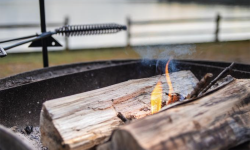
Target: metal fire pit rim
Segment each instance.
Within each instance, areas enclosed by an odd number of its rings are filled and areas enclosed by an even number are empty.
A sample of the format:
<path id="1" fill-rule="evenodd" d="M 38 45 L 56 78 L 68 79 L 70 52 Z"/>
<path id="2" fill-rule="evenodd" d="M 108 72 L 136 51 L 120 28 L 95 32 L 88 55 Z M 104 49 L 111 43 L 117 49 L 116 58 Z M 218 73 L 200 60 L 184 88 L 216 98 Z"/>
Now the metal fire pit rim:
<path id="1" fill-rule="evenodd" d="M 72 73 L 66 74 L 61 76 L 57 76 L 49 78 L 42 80 L 37 81 L 29 83 L 22 84 L 15 86 L 7 88 L 1 89 L 0 90 L 1 91 L 3 91 L 15 88 L 24 86 L 29 84 L 43 82 L 45 80 L 53 80 L 57 78 L 64 77 L 65 77 L 78 74 L 84 72 L 89 72 L 100 69 L 100 68 L 93 68 L 95 69 L 90 69 L 83 71 Z M 139 62 L 136 61 L 130 61 L 132 62 L 127 62 L 119 64 L 116 64 L 116 66 L 121 66 L 131 64 L 135 64 Z M 101 68 L 106 69 L 104 68 L 109 68 L 113 67 L 111 64 L 110 66 L 106 66 L 102 67 Z"/>
<path id="2" fill-rule="evenodd" d="M 153 61 L 162 60 L 160 59 L 115 59 L 113 60 L 101 60 L 85 62 L 81 62 L 66 64 L 58 65 L 45 68 L 36 69 L 29 71 L 13 75 L 4 78 L 0 78 L 0 83 L 2 79 L 3 80 L 4 80 L 19 76 L 21 76 L 27 74 L 33 75 L 38 73 L 41 71 L 54 71 L 66 68 L 73 67 L 81 66 L 85 65 L 103 63 L 121 63 L 126 62 L 137 61 L 148 60 Z M 232 62 L 228 61 L 218 61 L 206 60 L 202 60 L 184 59 L 174 59 L 172 60 L 183 62 L 197 63 L 197 64 L 218 63 L 228 65 Z M 240 63 L 236 62 L 235 64 L 240 65 L 250 65 L 250 64 Z M 211 66 L 215 66 L 213 65 L 208 65 Z M 55 69 L 57 70 L 52 70 Z M 81 72 L 83 71 L 78 71 Z M 33 73 L 35 74 L 32 74 Z"/>
<path id="3" fill-rule="evenodd" d="M 45 68 L 32 70 L 32 71 L 25 72 L 11 76 L 4 78 L 0 79 L 0 85 L 3 84 L 9 80 L 16 80 L 15 78 L 17 78 L 17 80 L 22 78 L 25 78 L 25 76 L 32 76 L 36 75 L 40 73 L 44 73 L 49 72 L 49 70 L 57 71 L 61 69 L 68 69 L 72 67 L 83 66 L 85 66 L 99 64 L 111 63 L 109 66 L 104 66 L 95 68 L 91 68 L 87 70 L 79 71 L 71 73 L 64 74 L 62 75 L 49 77 L 47 78 L 32 82 L 29 82 L 21 84 L 17 84 L 13 86 L 6 88 L 1 88 L 1 85 L 0 87 L 0 91 L 17 87 L 25 85 L 35 83 L 33 82 L 38 82 L 46 80 L 53 79 L 64 76 L 77 74 L 83 72 L 91 71 L 102 68 L 106 68 L 111 67 L 114 65 L 118 66 L 121 65 L 129 64 L 134 63 L 138 63 L 138 61 L 136 60 L 110 60 L 106 61 L 95 61 L 87 62 L 75 63 L 71 64 L 61 65 Z M 56 68 L 56 70 L 52 70 L 55 68 Z M 112 63 L 116 63 L 114 64 L 112 64 Z"/>
<path id="4" fill-rule="evenodd" d="M 218 61 L 208 60 L 194 59 L 196 60 L 192 59 L 177 59 L 183 62 L 191 62 L 199 64 L 206 64 L 213 63 L 214 65 L 214 63 L 218 64 L 222 64 L 226 66 L 230 65 L 233 61 Z M 250 66 L 250 64 L 238 62 L 235 62 L 235 65 L 239 65 Z"/>
<path id="5" fill-rule="evenodd" d="M 131 62 L 138 63 L 140 62 L 143 63 L 143 61 L 149 61 L 153 62 L 160 61 L 167 61 L 164 59 L 121 59 L 119 60 L 102 60 L 98 61 L 82 62 L 69 64 L 53 66 L 51 67 L 39 69 L 34 70 L 18 74 L 4 78 L 0 79 L 0 91 L 25 85 L 33 83 L 50 79 L 54 79 L 63 76 L 71 75 L 83 72 L 94 70 L 101 68 L 105 68 L 114 66 L 115 65 L 119 65 L 130 64 Z M 48 76 L 47 78 L 43 78 L 36 81 L 25 82 L 23 83 L 19 83 L 18 84 L 19 80 L 23 80 L 27 79 L 27 76 L 35 77 L 39 75 L 40 73 L 43 74 L 48 74 L 49 72 L 53 72 L 60 71 L 72 68 L 81 67 L 87 67 L 90 65 L 97 65 L 100 64 L 111 64 L 107 66 L 103 66 L 95 68 L 90 68 L 86 70 L 83 70 L 75 72 L 71 72 L 60 75 Z M 179 59 L 173 59 L 173 61 L 181 63 L 196 65 L 207 67 L 211 67 L 219 69 L 224 69 L 224 66 L 228 66 L 231 62 L 228 62 L 217 61 L 199 60 Z M 8 87 L 4 87 L 4 83 L 6 85 L 8 81 L 17 82 L 12 87 L 12 85 Z M 233 70 L 239 72 L 244 73 L 248 73 L 250 72 L 242 70 L 235 69 Z M 249 66 L 248 64 L 238 63 L 236 63 L 236 65 L 243 66 Z M 218 66 L 218 64 L 223 64 L 223 68 L 222 66 Z M 2 87 L 1 89 L 1 85 L 2 83 Z"/>
<path id="6" fill-rule="evenodd" d="M 14 150 L 12 149 L 27 150 L 33 150 L 33 146 L 32 148 L 29 143 L 26 142 L 28 141 L 25 141 L 18 136 L 16 134 L 6 127 L 0 124 L 0 141 L 3 141 L 3 143 L 0 143 L 0 148 L 3 148 L 3 150 L 11 149 Z"/>
<path id="7" fill-rule="evenodd" d="M 183 63 L 184 62 L 187 64 L 198 64 L 205 67 L 211 67 L 219 69 L 225 69 L 225 67 L 211 65 L 200 63 L 196 63 L 188 61 L 179 61 Z M 236 71 L 242 73 L 250 73 L 250 72 L 236 69 L 231 69 L 234 71 Z M 229 62 L 230 63 L 224 65 L 228 66 L 232 63 Z M 236 64 L 238 64 L 237 62 Z M 246 63 L 245 65 L 247 65 Z"/>
<path id="8" fill-rule="evenodd" d="M 101 60 L 93 61 L 85 62 L 81 62 L 66 64 L 59 65 L 43 68 L 36 69 L 25 72 L 24 72 L 17 74 L 2 78 L 0 78 L 0 81 L 6 79 L 27 74 L 35 72 L 44 71 L 44 70 L 49 71 L 56 68 L 56 70 L 58 70 L 68 67 L 76 67 L 80 65 L 85 65 L 97 63 L 104 63 L 119 62 L 123 62 L 136 61 L 136 59 L 132 60 L 134 59 L 123 59 L 119 60 Z"/>
<path id="9" fill-rule="evenodd" d="M 209 63 L 219 63 L 226 64 L 230 64 L 233 62 L 231 61 L 217 61 L 209 60 L 195 59 L 177 59 L 184 62 L 202 63 L 206 63 L 204 62 Z M 239 64 L 245 65 L 247 64 L 241 63 L 236 63 Z"/>
<path id="10" fill-rule="evenodd" d="M 41 71 L 56 71 L 52 69 L 54 69 L 58 70 L 71 67 L 83 66 L 83 65 L 103 63 L 113 63 L 111 62 L 117 63 L 121 62 L 121 63 L 125 62 L 136 61 L 149 60 L 153 61 L 153 60 L 157 61 L 162 59 L 115 59 L 113 60 L 100 60 L 85 62 L 81 62 L 66 64 L 58 65 L 45 68 L 36 69 L 29 71 L 13 75 L 4 78 L 0 78 L 0 81 L 3 80 L 11 78 L 18 76 L 21 76 L 25 74 L 31 74 L 35 72 L 39 73 Z M 225 65 L 232 63 L 229 61 L 219 61 L 205 60 L 181 59 L 174 59 L 172 60 L 183 62 L 188 62 L 200 64 L 201 63 L 216 63 L 227 64 Z M 250 64 L 240 63 L 236 62 L 235 64 L 242 65 L 250 65 Z M 210 65 L 213 66 L 215 65 Z"/>

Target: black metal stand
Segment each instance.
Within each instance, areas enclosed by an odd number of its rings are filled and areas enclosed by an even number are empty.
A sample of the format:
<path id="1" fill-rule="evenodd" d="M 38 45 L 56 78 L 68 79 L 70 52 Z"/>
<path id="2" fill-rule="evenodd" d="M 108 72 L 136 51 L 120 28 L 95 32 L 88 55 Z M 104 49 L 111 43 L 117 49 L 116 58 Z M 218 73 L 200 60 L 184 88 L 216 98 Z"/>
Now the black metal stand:
<path id="1" fill-rule="evenodd" d="M 39 0 L 40 10 L 40 18 L 41 28 L 41 32 L 44 33 L 46 32 L 46 26 L 45 13 L 45 9 L 44 0 Z M 44 67 L 48 67 L 49 66 L 48 57 L 48 52 L 46 42 L 46 38 L 44 39 L 42 39 L 42 45 L 43 61 L 43 65 Z"/>

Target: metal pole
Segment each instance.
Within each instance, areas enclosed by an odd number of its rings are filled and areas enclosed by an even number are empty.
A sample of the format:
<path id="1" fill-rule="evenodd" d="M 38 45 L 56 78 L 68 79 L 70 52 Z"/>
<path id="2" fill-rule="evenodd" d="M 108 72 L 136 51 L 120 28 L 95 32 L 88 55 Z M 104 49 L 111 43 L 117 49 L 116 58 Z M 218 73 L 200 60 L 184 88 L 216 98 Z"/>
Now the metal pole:
<path id="1" fill-rule="evenodd" d="M 40 15 L 41 31 L 42 33 L 46 32 L 46 26 L 45 13 L 45 9 L 44 0 L 39 0 L 40 10 Z M 48 57 L 48 52 L 46 42 L 46 38 L 44 39 L 42 39 L 42 45 L 43 61 L 43 65 L 44 67 L 48 67 L 49 66 Z"/>
<path id="2" fill-rule="evenodd" d="M 69 49 L 69 45 L 68 38 L 69 37 L 65 36 L 65 51 L 68 51 Z M 65 19 L 64 24 L 65 26 L 69 25 L 69 19 L 68 15 Z"/>

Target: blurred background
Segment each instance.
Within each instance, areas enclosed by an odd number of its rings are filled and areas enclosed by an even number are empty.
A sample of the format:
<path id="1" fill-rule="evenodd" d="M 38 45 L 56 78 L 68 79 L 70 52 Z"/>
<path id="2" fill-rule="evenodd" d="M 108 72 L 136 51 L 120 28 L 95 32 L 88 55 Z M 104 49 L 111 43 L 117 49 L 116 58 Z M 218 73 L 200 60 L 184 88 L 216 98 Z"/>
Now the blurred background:
<path id="1" fill-rule="evenodd" d="M 67 38 L 57 35 L 53 36 L 64 46 L 60 48 L 49 48 L 49 60 L 50 66 L 72 63 L 89 61 L 119 59 L 156 58 L 161 57 L 162 51 L 167 51 L 166 55 L 179 59 L 195 59 L 225 61 L 232 61 L 250 64 L 250 0 L 45 0 L 47 30 L 51 31 L 66 24 L 74 25 L 81 24 L 112 23 L 127 25 L 129 31 L 115 34 L 72 37 Z M 40 33 L 40 29 L 39 0 L 0 0 L 0 41 Z M 15 48 L 8 51 L 8 56 L 0 59 L 0 78 L 7 77 L 19 73 L 41 68 L 43 67 L 42 60 L 41 48 L 28 48 L 29 43 Z M 1 48 L 7 46 L 16 42 L 14 42 L 1 44 Z M 159 51 L 159 55 L 153 54 Z"/>

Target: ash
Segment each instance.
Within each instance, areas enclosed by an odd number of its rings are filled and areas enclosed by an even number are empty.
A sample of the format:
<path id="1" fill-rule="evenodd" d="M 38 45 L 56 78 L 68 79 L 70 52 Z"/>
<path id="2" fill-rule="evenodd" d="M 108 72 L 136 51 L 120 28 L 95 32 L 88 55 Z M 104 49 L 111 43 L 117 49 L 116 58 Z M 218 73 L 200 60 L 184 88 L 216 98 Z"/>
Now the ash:
<path id="1" fill-rule="evenodd" d="M 13 132 L 23 140 L 30 144 L 35 150 L 49 150 L 48 148 L 43 146 L 41 142 L 41 138 L 40 129 L 39 127 L 33 127 L 33 131 L 29 134 L 26 132 L 24 128 L 20 128 L 16 126 L 10 128 Z"/>

